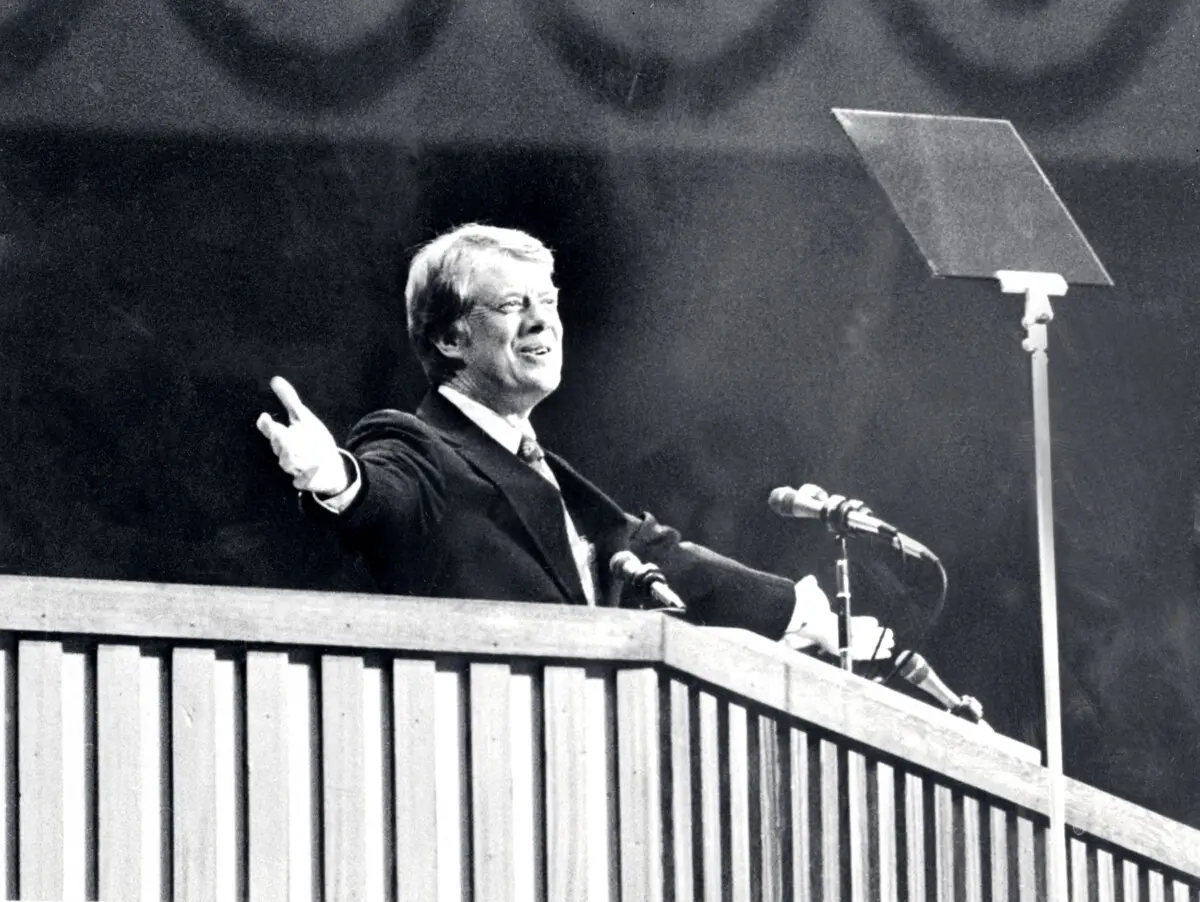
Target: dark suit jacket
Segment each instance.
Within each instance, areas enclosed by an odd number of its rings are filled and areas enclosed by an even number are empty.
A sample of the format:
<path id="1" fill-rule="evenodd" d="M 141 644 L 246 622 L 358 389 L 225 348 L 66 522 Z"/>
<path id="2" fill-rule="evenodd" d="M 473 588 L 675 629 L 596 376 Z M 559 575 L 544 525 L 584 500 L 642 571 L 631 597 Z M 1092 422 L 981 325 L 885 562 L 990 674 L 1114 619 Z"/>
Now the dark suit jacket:
<path id="1" fill-rule="evenodd" d="M 568 541 L 559 494 L 552 485 L 489 436 L 439 393 L 429 393 L 415 415 L 385 409 L 366 416 L 352 430 L 345 447 L 358 461 L 364 484 L 349 508 L 336 516 L 303 494 L 304 510 L 336 531 L 345 546 L 361 555 L 382 591 L 400 594 L 578 604 L 587 603 Z M 700 546 L 681 541 L 679 534 L 648 515 L 632 517 L 556 455 L 546 452 L 565 501 L 582 533 L 597 545 L 601 604 L 636 606 L 638 601 L 609 575 L 607 563 L 615 552 L 625 549 L 661 567 L 671 586 L 687 602 L 689 619 L 705 624 L 743 627 L 775 639 L 782 635 L 795 605 L 792 581 L 751 569 Z"/>

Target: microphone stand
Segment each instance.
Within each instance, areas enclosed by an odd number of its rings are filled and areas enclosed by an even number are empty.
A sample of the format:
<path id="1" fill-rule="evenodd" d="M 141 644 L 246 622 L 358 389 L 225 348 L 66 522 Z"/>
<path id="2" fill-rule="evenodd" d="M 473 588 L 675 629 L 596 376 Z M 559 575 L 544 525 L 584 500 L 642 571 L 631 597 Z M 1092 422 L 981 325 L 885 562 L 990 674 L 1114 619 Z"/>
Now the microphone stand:
<path id="1" fill-rule="evenodd" d="M 844 533 L 840 532 L 834 536 L 839 545 L 839 555 L 836 565 L 836 580 L 837 586 L 835 611 L 839 621 L 838 636 L 840 665 L 843 670 L 853 673 L 853 664 L 851 640 L 851 597 L 849 575 L 848 543 Z"/>
<path id="2" fill-rule="evenodd" d="M 823 518 L 832 531 L 839 546 L 839 555 L 836 565 L 836 611 L 839 621 L 839 647 L 840 667 L 847 672 L 853 672 L 852 638 L 852 614 L 847 533 L 849 513 L 866 509 L 862 502 L 836 495 L 829 499 Z"/>

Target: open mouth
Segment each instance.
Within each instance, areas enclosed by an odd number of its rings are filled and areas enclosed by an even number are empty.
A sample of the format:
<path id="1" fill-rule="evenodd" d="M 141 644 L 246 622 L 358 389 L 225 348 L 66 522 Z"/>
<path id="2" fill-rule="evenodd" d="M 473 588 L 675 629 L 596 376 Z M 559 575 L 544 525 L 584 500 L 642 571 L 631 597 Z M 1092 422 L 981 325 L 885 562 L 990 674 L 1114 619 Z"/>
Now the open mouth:
<path id="1" fill-rule="evenodd" d="M 518 352 L 524 356 L 537 357 L 541 357 L 549 354 L 552 350 L 547 346 L 535 346 L 537 347 L 524 348 Z"/>

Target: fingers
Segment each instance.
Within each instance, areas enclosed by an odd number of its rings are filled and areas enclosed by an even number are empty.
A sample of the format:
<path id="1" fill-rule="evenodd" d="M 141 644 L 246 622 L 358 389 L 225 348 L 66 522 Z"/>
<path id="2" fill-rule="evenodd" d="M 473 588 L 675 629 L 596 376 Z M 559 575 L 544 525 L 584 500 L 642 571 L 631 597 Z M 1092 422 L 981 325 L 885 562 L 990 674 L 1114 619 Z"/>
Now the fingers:
<path id="1" fill-rule="evenodd" d="M 308 413 L 298 394 L 288 381 L 278 375 L 270 379 L 270 386 L 288 414 L 290 422 L 294 423 Z"/>
<path id="2" fill-rule="evenodd" d="M 785 634 L 780 641 L 788 647 L 794 650 L 800 650 L 813 647 L 818 642 L 813 638 L 801 635 L 793 632 Z"/>
<path id="3" fill-rule="evenodd" d="M 815 577 L 810 574 L 801 579 L 794 584 L 795 603 L 793 613 L 785 632 L 792 632 L 805 629 L 805 627 L 828 618 L 830 611 L 829 600 L 820 587 Z"/>
<path id="4" fill-rule="evenodd" d="M 876 617 L 868 615 L 857 615 L 852 617 L 851 658 L 858 661 L 884 660 L 892 657 L 895 641 L 894 633 L 890 628 L 882 627 Z M 825 616 L 806 623 L 802 629 L 786 632 L 781 642 L 792 650 L 801 651 L 817 646 L 829 654 L 835 655 L 839 654 L 837 617 L 830 612 Z"/>
<path id="5" fill-rule="evenodd" d="M 268 439 L 272 439 L 278 430 L 283 428 L 266 412 L 260 414 L 255 424 L 259 432 Z"/>
<path id="6" fill-rule="evenodd" d="M 259 432 L 269 440 L 273 454 L 280 456 L 282 444 L 288 428 L 275 420 L 267 413 L 261 413 L 256 422 L 256 426 Z"/>
<path id="7" fill-rule="evenodd" d="M 874 654 L 874 658 L 878 659 L 887 658 L 891 656 L 894 650 L 895 641 L 893 631 L 889 628 L 884 628 L 882 635 L 882 641 L 877 640 L 876 644 L 878 649 Z"/>
<path id="8" fill-rule="evenodd" d="M 302 468 L 285 469 L 293 478 L 292 483 L 294 488 L 302 490 L 306 490 L 312 485 L 313 479 L 318 469 L 315 465 Z"/>
<path id="9" fill-rule="evenodd" d="M 874 618 L 861 618 L 865 621 L 872 621 L 871 625 L 856 622 L 853 626 L 853 657 L 858 660 L 882 660 L 891 657 L 894 647 L 895 640 L 893 631 L 889 628 L 880 627 Z"/>

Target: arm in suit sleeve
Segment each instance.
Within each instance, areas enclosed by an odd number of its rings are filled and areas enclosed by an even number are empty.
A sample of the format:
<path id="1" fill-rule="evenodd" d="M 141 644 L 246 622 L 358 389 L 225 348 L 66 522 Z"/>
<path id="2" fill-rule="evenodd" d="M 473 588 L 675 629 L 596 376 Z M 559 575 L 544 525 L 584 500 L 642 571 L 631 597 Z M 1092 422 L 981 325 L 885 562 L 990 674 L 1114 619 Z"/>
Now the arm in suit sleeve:
<path id="1" fill-rule="evenodd" d="M 397 411 L 383 410 L 368 415 L 353 428 L 346 442 L 346 451 L 354 457 L 362 484 L 353 500 L 339 514 L 321 505 L 310 493 L 301 493 L 301 507 L 307 515 L 333 529 L 346 547 L 371 559 L 374 552 L 405 546 L 419 540 L 440 518 L 444 509 L 444 482 L 439 464 L 435 437 L 418 418 Z"/>
<path id="2" fill-rule="evenodd" d="M 632 525 L 629 548 L 642 559 L 656 563 L 663 571 L 669 583 L 684 599 L 688 606 L 688 618 L 698 624 L 745 628 L 774 640 L 782 638 L 796 607 L 795 584 L 790 580 L 750 568 L 700 545 L 682 540 L 678 531 L 659 523 L 648 513 Z"/>

